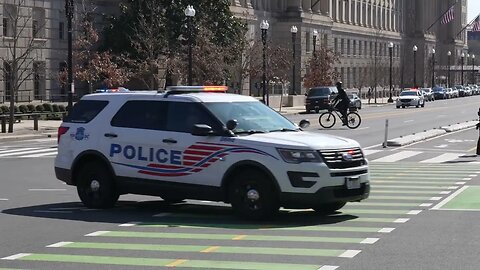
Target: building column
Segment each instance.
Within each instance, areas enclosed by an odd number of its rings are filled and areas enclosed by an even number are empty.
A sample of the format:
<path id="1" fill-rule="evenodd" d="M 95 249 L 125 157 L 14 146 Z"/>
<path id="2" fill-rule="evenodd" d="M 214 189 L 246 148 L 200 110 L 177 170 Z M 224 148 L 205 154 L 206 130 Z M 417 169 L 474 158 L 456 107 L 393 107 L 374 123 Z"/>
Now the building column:
<path id="1" fill-rule="evenodd" d="M 236 7 L 241 6 L 240 0 L 231 0 L 230 3 L 231 1 L 231 6 L 238 6 Z"/>
<path id="2" fill-rule="evenodd" d="M 336 22 L 340 21 L 339 20 L 339 9 L 338 0 L 331 0 L 333 4 L 332 11 L 332 15 L 331 13 L 332 19 Z"/>
<path id="3" fill-rule="evenodd" d="M 352 12 L 352 1 L 354 0 L 346 0 L 345 3 L 346 6 L 347 4 L 346 11 L 347 14 L 346 15 L 347 22 L 348 24 L 352 24 L 352 17 L 353 19 Z"/>
<path id="4" fill-rule="evenodd" d="M 292 11 L 302 11 L 302 0 L 288 0 L 287 10 Z"/>
<path id="5" fill-rule="evenodd" d="M 364 21 L 366 9 L 365 10 L 366 4 L 367 3 L 363 1 L 365 0 L 360 0 L 360 15 L 359 13 L 360 19 L 360 24 L 361 26 L 365 26 L 365 21 Z"/>
<path id="6" fill-rule="evenodd" d="M 312 1 L 317 1 L 315 0 L 303 0 L 303 10 L 309 13 L 312 13 Z"/>

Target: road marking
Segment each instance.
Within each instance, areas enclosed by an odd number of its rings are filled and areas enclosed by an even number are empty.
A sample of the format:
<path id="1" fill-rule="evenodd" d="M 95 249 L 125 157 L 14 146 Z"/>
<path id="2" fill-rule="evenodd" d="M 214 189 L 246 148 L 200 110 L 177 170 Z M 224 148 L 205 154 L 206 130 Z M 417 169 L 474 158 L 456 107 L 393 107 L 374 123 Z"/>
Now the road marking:
<path id="1" fill-rule="evenodd" d="M 4 198 L 0 198 L 0 201 L 8 201 L 9 199 Z"/>
<path id="2" fill-rule="evenodd" d="M 438 201 L 442 199 L 442 197 L 433 197 L 428 200 L 434 201 Z"/>
<path id="3" fill-rule="evenodd" d="M 246 235 L 239 235 L 231 239 L 234 240 L 241 240 L 245 238 L 246 237 L 248 236 Z"/>
<path id="4" fill-rule="evenodd" d="M 4 154 L 16 152 L 21 152 L 25 151 L 34 150 L 41 149 L 39 148 L 23 148 L 19 149 L 15 149 L 11 150 L 0 151 L 0 154 Z"/>
<path id="5" fill-rule="evenodd" d="M 374 162 L 394 162 L 409 158 L 417 155 L 422 153 L 423 152 L 413 151 L 403 151 L 387 156 L 371 161 Z"/>
<path id="6" fill-rule="evenodd" d="M 467 175 L 470 177 L 476 177 L 478 175 L 475 174 L 471 174 L 473 175 Z"/>
<path id="7" fill-rule="evenodd" d="M 73 242 L 60 242 L 46 246 L 47 247 L 61 247 L 71 244 L 73 244 Z"/>
<path id="8" fill-rule="evenodd" d="M 171 263 L 166 265 L 166 267 L 175 267 L 188 261 L 188 260 L 183 259 L 179 259 Z"/>
<path id="9" fill-rule="evenodd" d="M 453 190 L 454 190 L 458 188 L 458 186 L 451 186 L 449 187 L 448 188 L 448 189 Z"/>
<path id="10" fill-rule="evenodd" d="M 456 185 L 462 185 L 466 184 L 466 182 L 455 182 Z"/>
<path id="11" fill-rule="evenodd" d="M 111 232 L 109 231 L 99 231 L 95 232 L 85 235 L 86 236 L 100 236 Z"/>
<path id="12" fill-rule="evenodd" d="M 454 160 L 458 158 L 464 154 L 458 153 L 444 153 L 444 154 L 437 156 L 433 158 L 427 159 L 419 162 L 422 163 L 441 163 Z"/>
<path id="13" fill-rule="evenodd" d="M 383 228 L 378 231 L 380 233 L 390 233 L 396 228 Z"/>
<path id="14" fill-rule="evenodd" d="M 429 207 L 433 204 L 431 203 L 423 203 L 418 206 L 422 207 Z"/>
<path id="15" fill-rule="evenodd" d="M 19 151 L 12 153 L 0 154 L 0 157 L 5 157 L 19 155 L 30 154 L 44 152 L 48 152 L 52 150 L 50 149 L 38 149 L 37 147 L 37 150 L 30 150 L 26 151 L 25 149 L 21 149 L 24 151 Z"/>
<path id="16" fill-rule="evenodd" d="M 409 221 L 411 219 L 407 218 L 399 218 L 395 220 L 394 223 L 405 223 Z"/>
<path id="17" fill-rule="evenodd" d="M 23 257 L 29 256 L 32 254 L 28 253 L 20 253 L 18 254 L 2 258 L 2 260 L 16 260 Z"/>
<path id="18" fill-rule="evenodd" d="M 441 202 L 436 205 L 432 208 L 430 209 L 435 210 L 437 210 L 441 208 L 444 205 L 450 201 L 458 195 L 469 187 L 470 186 L 463 186 Z"/>
<path id="19" fill-rule="evenodd" d="M 208 253 L 213 252 L 219 249 L 221 247 L 219 246 L 213 246 L 209 247 L 199 252 L 204 253 Z"/>
<path id="20" fill-rule="evenodd" d="M 379 239 L 380 238 L 365 238 L 364 240 L 359 243 L 364 244 L 372 244 L 376 243 Z"/>
<path id="21" fill-rule="evenodd" d="M 417 215 L 423 211 L 421 210 L 412 210 L 408 212 L 407 215 Z"/>
<path id="22" fill-rule="evenodd" d="M 66 189 L 27 189 L 30 191 L 66 191 Z"/>
<path id="23" fill-rule="evenodd" d="M 441 145 L 435 146 L 433 147 L 440 148 L 444 148 L 448 147 L 448 144 L 443 144 Z"/>
<path id="24" fill-rule="evenodd" d="M 171 213 L 158 213 L 160 214 L 156 214 L 151 217 L 163 217 L 171 215 Z"/>
<path id="25" fill-rule="evenodd" d="M 26 158 L 33 158 L 40 157 L 53 156 L 58 154 L 58 152 L 56 149 L 55 151 L 47 153 L 36 154 L 30 155 L 25 155 L 19 157 Z"/>
<path id="26" fill-rule="evenodd" d="M 346 250 L 345 252 L 338 256 L 338 257 L 347 258 L 352 258 L 359 254 L 362 251 L 360 250 Z"/>
<path id="27" fill-rule="evenodd" d="M 461 180 L 466 181 L 468 181 L 472 179 L 473 178 L 464 178 Z"/>
<path id="28" fill-rule="evenodd" d="M 370 155 L 380 152 L 384 151 L 382 150 L 366 149 L 363 150 L 363 151 L 365 155 L 368 155 L 366 156 Z"/>
<path id="29" fill-rule="evenodd" d="M 414 122 L 414 120 L 407 120 L 405 121 L 403 122 L 405 123 Z"/>
<path id="30" fill-rule="evenodd" d="M 118 225 L 121 227 L 131 227 L 136 226 L 141 223 L 139 222 L 131 222 L 127 223 Z"/>
<path id="31" fill-rule="evenodd" d="M 337 266 L 325 265 L 321 267 L 316 270 L 335 270 L 339 267 Z"/>
<path id="32" fill-rule="evenodd" d="M 450 191 L 442 191 L 438 194 L 445 195 L 449 194 L 452 192 Z"/>

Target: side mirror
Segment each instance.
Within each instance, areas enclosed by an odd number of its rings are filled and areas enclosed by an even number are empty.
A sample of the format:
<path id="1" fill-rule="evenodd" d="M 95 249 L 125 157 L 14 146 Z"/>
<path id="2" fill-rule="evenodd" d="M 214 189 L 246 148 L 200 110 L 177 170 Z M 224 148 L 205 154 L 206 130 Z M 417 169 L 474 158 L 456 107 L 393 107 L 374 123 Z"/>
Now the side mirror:
<path id="1" fill-rule="evenodd" d="M 212 128 L 208 125 L 204 124 L 195 124 L 192 129 L 191 134 L 195 136 L 208 136 L 213 134 Z"/>
<path id="2" fill-rule="evenodd" d="M 308 120 L 304 119 L 302 119 L 299 124 L 299 127 L 304 128 L 306 128 L 310 126 L 310 122 Z"/>
<path id="3" fill-rule="evenodd" d="M 238 121 L 234 119 L 230 120 L 226 123 L 226 125 L 227 129 L 231 131 L 232 130 L 233 130 L 237 127 L 238 123 Z"/>

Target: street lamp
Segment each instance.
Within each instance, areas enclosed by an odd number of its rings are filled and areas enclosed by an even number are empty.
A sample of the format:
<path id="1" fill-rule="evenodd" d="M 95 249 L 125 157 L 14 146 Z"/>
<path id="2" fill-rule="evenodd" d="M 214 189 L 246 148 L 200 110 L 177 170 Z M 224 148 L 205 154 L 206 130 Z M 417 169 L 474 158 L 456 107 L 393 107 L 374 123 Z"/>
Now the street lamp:
<path id="1" fill-rule="evenodd" d="M 435 54 L 436 52 L 434 48 L 432 48 L 432 76 L 432 82 L 431 86 L 432 88 L 435 87 Z"/>
<path id="2" fill-rule="evenodd" d="M 390 89 L 388 103 L 393 103 L 392 94 L 392 74 L 393 56 L 393 49 L 394 45 L 393 42 L 390 42 L 388 45 L 389 51 L 390 65 L 389 74 L 390 72 L 389 77 Z"/>
<path id="3" fill-rule="evenodd" d="M 464 70 L 464 63 L 465 53 L 462 52 L 461 57 L 461 83 L 462 87 L 464 84 L 464 80 L 463 76 Z"/>
<path id="4" fill-rule="evenodd" d="M 413 87 L 416 88 L 417 83 L 416 82 L 416 55 L 418 48 L 415 44 L 413 47 L 413 52 L 414 64 L 413 69 L 414 77 L 413 79 L 414 83 Z"/>
<path id="5" fill-rule="evenodd" d="M 316 50 L 316 42 L 318 34 L 318 31 L 315 29 L 313 32 L 313 52 L 315 56 Z"/>
<path id="6" fill-rule="evenodd" d="M 269 105 L 268 93 L 266 90 L 266 51 L 267 33 L 269 26 L 269 24 L 267 20 L 263 20 L 260 25 L 260 28 L 262 33 L 263 53 L 263 74 L 262 78 L 263 82 L 262 88 L 263 86 L 263 100 L 262 100 L 264 104 Z"/>
<path id="7" fill-rule="evenodd" d="M 451 84 L 450 74 L 451 64 L 451 55 L 452 55 L 451 51 L 448 51 L 447 56 L 448 54 L 448 66 L 447 81 L 448 88 L 450 88 Z"/>
<path id="8" fill-rule="evenodd" d="M 188 85 L 192 85 L 193 83 L 192 76 L 193 78 L 193 71 L 192 56 L 193 36 L 192 32 L 193 32 L 192 26 L 192 22 L 193 18 L 194 17 L 196 12 L 192 5 L 187 5 L 186 9 L 184 11 L 186 18 L 187 16 L 188 37 Z"/>
<path id="9" fill-rule="evenodd" d="M 475 74 L 474 76 L 475 68 L 475 56 L 476 55 L 472 54 L 472 84 L 475 84 Z"/>
<path id="10" fill-rule="evenodd" d="M 295 89 L 296 83 L 296 58 L 295 53 L 296 55 L 296 49 L 295 45 L 296 41 L 296 35 L 298 30 L 296 26 L 292 26 L 290 30 L 290 31 L 292 35 L 292 40 L 293 58 L 293 66 L 292 71 L 293 69 L 292 80 L 292 88 L 291 86 L 292 95 L 296 95 Z"/>
<path id="11" fill-rule="evenodd" d="M 69 86 L 68 95 L 68 104 L 67 109 L 69 115 L 74 104 L 73 103 L 74 84 L 73 81 L 73 44 L 72 25 L 72 21 L 74 13 L 74 4 L 73 0 L 65 0 L 65 8 L 67 20 L 67 31 L 68 47 L 67 58 L 68 80 L 68 88 Z"/>

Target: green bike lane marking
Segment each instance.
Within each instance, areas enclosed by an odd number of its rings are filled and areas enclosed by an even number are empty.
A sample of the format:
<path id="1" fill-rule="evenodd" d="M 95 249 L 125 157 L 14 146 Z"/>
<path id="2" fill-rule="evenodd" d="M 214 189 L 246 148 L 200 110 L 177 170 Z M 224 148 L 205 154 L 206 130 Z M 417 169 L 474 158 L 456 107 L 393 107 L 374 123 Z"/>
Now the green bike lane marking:
<path id="1" fill-rule="evenodd" d="M 441 190 L 448 189 L 451 187 L 449 186 L 444 186 L 446 185 L 438 186 L 428 186 L 408 185 L 376 185 L 375 183 L 373 186 L 371 181 L 371 185 L 376 189 L 395 189 L 393 190 L 405 189 L 410 190 L 408 189 L 419 190 L 430 190 L 428 189 L 435 190 Z"/>
<path id="2" fill-rule="evenodd" d="M 417 203 L 403 203 L 397 202 L 399 203 L 391 202 L 375 202 L 363 201 L 359 203 L 359 206 L 377 206 L 396 207 L 417 207 L 420 205 Z"/>
<path id="3" fill-rule="evenodd" d="M 437 209 L 444 210 L 452 210 L 475 211 L 480 211 L 480 186 L 465 186 L 463 187 L 436 206 L 432 209 L 439 210 Z"/>
<path id="4" fill-rule="evenodd" d="M 213 253 L 244 254 L 280 255 L 311 256 L 315 256 L 338 257 L 348 250 L 324 249 L 317 249 L 297 248 L 251 247 L 218 246 L 206 245 L 203 246 L 199 245 L 166 245 L 144 244 L 105 243 L 91 242 L 68 242 L 62 245 L 57 245 L 56 247 L 68 248 L 87 249 L 125 250 L 152 251 L 190 252 Z"/>
<path id="5" fill-rule="evenodd" d="M 377 190 L 374 188 L 373 187 L 369 195 L 373 196 L 376 194 L 399 194 L 397 195 L 406 194 L 438 194 L 441 192 L 438 190 L 381 190 Z"/>
<path id="6" fill-rule="evenodd" d="M 430 199 L 432 197 L 422 196 L 382 196 L 376 195 L 378 196 L 370 196 L 367 200 L 367 201 L 372 200 L 400 200 L 421 201 L 425 201 Z"/>
<path id="7" fill-rule="evenodd" d="M 149 266 L 154 267 L 181 267 L 198 269 L 199 268 L 206 268 L 250 270 L 269 270 L 273 269 L 284 270 L 315 270 L 319 269 L 320 265 L 274 263 L 235 261 L 220 261 L 198 260 L 174 259 L 141 258 L 135 257 L 98 256 L 71 255 L 51 254 L 38 254 L 25 254 L 25 256 L 19 258 L 16 260 L 29 261 L 58 262 L 69 263 L 75 263 L 105 265 Z"/>
<path id="8" fill-rule="evenodd" d="M 458 179 L 455 180 L 453 179 L 449 181 L 442 180 L 438 181 L 426 181 L 406 180 L 387 180 L 386 178 L 382 178 L 382 180 L 374 180 L 370 181 L 372 185 L 372 189 L 374 187 L 375 183 L 386 184 L 392 183 L 395 184 L 403 183 L 404 184 L 418 184 L 423 186 L 424 185 L 435 185 L 437 186 L 454 185 L 456 182 L 463 181 Z"/>
<path id="9" fill-rule="evenodd" d="M 457 169 L 460 167 L 474 171 L 480 171 L 476 165 L 470 164 L 460 164 L 436 163 L 420 164 L 417 162 L 397 162 L 393 164 L 389 162 L 377 162 L 369 164 L 370 167 L 389 168 L 403 168 L 428 169 L 433 167 L 441 169 L 447 169 L 452 168 Z"/>
<path id="10" fill-rule="evenodd" d="M 242 241 L 271 241 L 302 242 L 317 242 L 340 243 L 351 243 L 358 244 L 365 240 L 365 238 L 341 237 L 294 236 L 285 236 L 281 235 L 279 236 L 257 235 L 235 234 L 214 234 L 192 233 L 175 233 L 153 232 L 142 232 L 120 231 L 103 231 L 90 234 L 85 235 L 87 236 L 112 237 L 135 238 L 155 238 L 178 239 L 187 239 L 192 240 L 196 239 L 207 240 L 219 240 Z"/>

